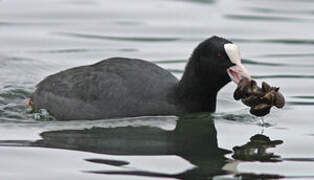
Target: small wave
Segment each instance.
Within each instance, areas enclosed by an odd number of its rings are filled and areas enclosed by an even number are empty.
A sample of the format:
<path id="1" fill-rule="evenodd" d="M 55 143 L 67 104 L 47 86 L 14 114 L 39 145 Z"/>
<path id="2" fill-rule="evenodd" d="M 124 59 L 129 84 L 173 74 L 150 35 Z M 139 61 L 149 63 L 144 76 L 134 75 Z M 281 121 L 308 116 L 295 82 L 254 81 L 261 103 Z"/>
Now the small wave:
<path id="1" fill-rule="evenodd" d="M 216 3 L 216 0 L 182 0 L 185 1 L 193 3 L 197 3 L 210 4 Z"/>
<path id="2" fill-rule="evenodd" d="M 164 37 L 129 37 L 115 36 L 97 35 L 88 34 L 74 33 L 59 32 L 57 33 L 53 33 L 53 34 L 65 36 L 72 37 L 82 38 L 93 39 L 97 39 L 101 40 L 102 39 L 107 40 L 124 41 L 128 41 L 147 42 L 163 42 L 176 41 L 181 40 L 180 38 Z"/>
<path id="3" fill-rule="evenodd" d="M 289 161 L 304 162 L 314 162 L 314 158 L 282 158 L 283 161 Z"/>
<path id="4" fill-rule="evenodd" d="M 284 64 L 276 63 L 272 63 L 260 62 L 248 59 L 242 59 L 242 63 L 244 64 L 255 65 L 270 66 L 287 66 Z"/>
<path id="5" fill-rule="evenodd" d="M 166 60 L 152 61 L 153 63 L 160 64 L 170 64 L 181 63 L 185 63 L 189 60 L 179 59 L 176 59 L 172 60 Z"/>
<path id="6" fill-rule="evenodd" d="M 235 42 L 248 43 L 267 43 L 284 44 L 303 45 L 314 45 L 314 40 L 310 39 L 246 39 L 232 38 L 234 39 L 230 39 Z"/>
<path id="7" fill-rule="evenodd" d="M 294 101 L 288 101 L 287 104 L 292 105 L 300 105 L 309 106 L 313 106 L 314 104 L 314 102 L 308 102 Z"/>
<path id="8" fill-rule="evenodd" d="M 265 57 L 276 58 L 280 57 L 281 58 L 288 58 L 303 57 L 314 57 L 314 53 L 301 53 L 297 54 L 293 53 L 295 54 L 271 54 L 263 55 L 260 57 Z"/>
<path id="9" fill-rule="evenodd" d="M 31 93 L 30 90 L 27 90 L 21 87 L 7 86 L 5 86 L 2 90 L 1 88 L 0 96 L 4 101 L 7 100 L 12 101 L 10 100 L 17 99 L 25 99 L 29 97 Z"/>
<path id="10" fill-rule="evenodd" d="M 167 70 L 173 73 L 177 73 L 181 74 L 185 71 L 184 70 L 176 69 L 170 69 L 168 68 Z"/>
<path id="11" fill-rule="evenodd" d="M 0 118 L 4 120 L 18 120 L 29 119 L 27 118 L 26 109 L 26 101 L 29 97 L 32 91 L 24 88 L 12 86 L 7 86 L 2 89 L 1 88 L 0 97 Z"/>
<path id="12" fill-rule="evenodd" d="M 38 112 L 32 113 L 31 116 L 34 120 L 41 121 L 52 121 L 57 120 L 45 109 L 39 109 Z"/>
<path id="13" fill-rule="evenodd" d="M 293 98 L 304 99 L 314 99 L 314 96 L 289 96 Z"/>
<path id="14" fill-rule="evenodd" d="M 229 113 L 215 113 L 212 115 L 216 118 L 214 119 L 217 120 L 221 119 L 229 121 L 244 122 L 256 122 L 257 119 L 252 115 L 248 114 L 247 109 L 243 110 L 242 110 Z"/>
<path id="15" fill-rule="evenodd" d="M 139 51 L 138 49 L 134 48 L 128 48 L 110 49 L 89 49 L 79 48 L 77 49 L 63 49 L 45 50 L 40 50 L 30 51 L 28 52 L 34 53 L 38 53 L 43 54 L 47 53 L 48 54 L 63 54 L 78 53 L 95 52 L 102 52 L 108 50 L 113 51 L 130 52 L 134 52 Z"/>
<path id="16" fill-rule="evenodd" d="M 252 7 L 247 9 L 253 12 L 266 13 L 277 13 L 291 15 L 291 14 L 306 15 L 312 15 L 314 12 L 311 10 L 303 10 L 305 9 L 301 10 L 287 9 L 277 9 L 261 7 Z"/>
<path id="17" fill-rule="evenodd" d="M 255 76 L 252 76 L 252 78 L 257 79 L 272 79 L 276 78 L 279 79 L 277 78 L 283 79 L 281 78 L 287 79 L 285 78 L 294 79 L 313 79 L 314 77 L 314 75 L 259 75 Z"/>
<path id="18" fill-rule="evenodd" d="M 100 48 L 99 50 L 93 49 L 59 49 L 55 50 L 43 50 L 33 51 L 31 52 L 42 53 L 56 54 L 67 53 L 74 53 L 87 52 L 98 51 L 102 51 Z"/>
<path id="19" fill-rule="evenodd" d="M 223 120 L 237 122 L 237 123 L 254 124 L 263 127 L 270 127 L 274 126 L 274 124 L 267 122 L 264 121 L 263 117 L 257 117 L 253 115 L 249 114 L 247 109 L 244 109 L 242 110 L 229 113 L 215 113 L 213 114 L 214 118 L 214 120 Z"/>
<path id="20" fill-rule="evenodd" d="M 44 27 L 50 26 L 54 26 L 59 25 L 62 23 L 46 22 L 15 22 L 9 21 L 11 22 L 0 22 L 0 26 L 15 26 L 22 27 L 26 26 L 24 27 L 35 26 L 46 26 Z"/>
<path id="21" fill-rule="evenodd" d="M 256 21 L 256 20 L 269 22 L 270 21 L 276 21 L 293 22 L 299 22 L 310 21 L 309 19 L 295 18 L 289 17 L 271 16 L 267 16 L 249 15 L 235 15 L 229 14 L 231 15 L 225 15 L 224 17 L 229 19 L 240 20 L 252 20 Z"/>

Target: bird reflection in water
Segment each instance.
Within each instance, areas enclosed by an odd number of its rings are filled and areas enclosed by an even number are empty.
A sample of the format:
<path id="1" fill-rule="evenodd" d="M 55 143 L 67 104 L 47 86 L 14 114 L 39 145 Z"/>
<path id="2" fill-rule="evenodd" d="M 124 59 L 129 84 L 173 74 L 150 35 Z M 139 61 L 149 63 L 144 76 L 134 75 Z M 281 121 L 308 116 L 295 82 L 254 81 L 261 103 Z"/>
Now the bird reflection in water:
<path id="1" fill-rule="evenodd" d="M 281 140 L 270 140 L 270 138 L 262 134 L 256 134 L 250 138 L 249 142 L 241 146 L 237 146 L 233 147 L 233 151 L 232 158 L 234 158 L 234 160 L 230 160 L 228 164 L 227 163 L 223 169 L 224 169 L 234 173 L 236 178 L 237 177 L 243 179 L 280 179 L 285 177 L 280 175 L 274 174 L 264 174 L 244 173 L 239 173 L 236 167 L 241 161 L 248 161 L 271 162 L 280 162 L 282 161 L 279 155 L 276 155 L 273 153 L 266 152 L 266 150 L 270 148 L 274 148 L 278 145 L 282 144 L 284 142 Z"/>
<path id="2" fill-rule="evenodd" d="M 197 167 L 177 174 L 168 173 L 170 174 L 127 169 L 119 171 L 111 171 L 107 170 L 87 172 L 92 173 L 118 175 L 131 175 L 155 177 L 168 177 L 182 179 L 206 179 L 217 175 L 221 175 L 229 173 L 221 168 L 228 162 L 224 155 L 232 152 L 227 150 L 219 148 L 217 142 L 217 134 L 212 117 L 206 113 L 204 114 L 182 116 L 177 120 L 175 129 L 171 131 L 164 130 L 160 128 L 144 126 L 134 127 L 95 128 L 80 130 L 73 130 L 51 131 L 41 133 L 42 139 L 37 141 L 31 145 L 35 146 L 68 149 L 78 150 L 105 154 L 110 155 L 129 155 L 146 156 L 150 155 L 154 156 L 159 155 L 175 155 L 183 158 Z M 103 159 L 85 159 L 90 162 L 123 167 L 130 162 Z"/>
<path id="3" fill-rule="evenodd" d="M 276 162 L 281 161 L 280 156 L 276 155 L 273 153 L 268 153 L 265 151 L 269 148 L 273 148 L 283 143 L 283 141 L 281 140 L 270 140 L 270 138 L 264 135 L 260 134 L 257 134 L 251 137 L 249 142 L 241 146 L 235 146 L 233 149 L 234 152 L 232 156 L 235 159 L 245 161 L 251 161 L 272 162 Z"/>
<path id="4" fill-rule="evenodd" d="M 110 170 L 84 171 L 90 173 L 113 175 L 130 175 L 154 177 L 165 177 L 181 179 L 209 179 L 219 175 L 233 174 L 235 173 L 223 168 L 230 163 L 228 158 L 224 156 L 232 152 L 218 147 L 217 137 L 217 133 L 212 116 L 203 113 L 191 115 L 182 116 L 177 120 L 175 129 L 171 131 L 164 130 L 160 128 L 145 126 L 131 127 L 99 128 L 95 127 L 90 129 L 78 130 L 71 130 L 49 131 L 41 133 L 42 139 L 32 143 L 33 146 L 68 149 L 99 153 L 110 155 L 135 155 L 139 156 L 174 155 L 181 157 L 197 167 L 176 174 L 147 171 L 125 169 L 114 171 Z M 282 143 L 280 140 L 272 141 L 267 137 L 263 135 L 256 135 L 252 137 L 248 143 L 242 146 L 237 146 L 233 148 L 234 151 L 233 158 L 238 160 L 247 161 L 266 161 L 275 162 L 274 158 L 280 157 L 270 153 L 266 153 L 266 149 Z M 86 161 L 108 165 L 122 167 L 130 163 L 123 160 L 122 161 L 103 159 L 86 159 Z"/>

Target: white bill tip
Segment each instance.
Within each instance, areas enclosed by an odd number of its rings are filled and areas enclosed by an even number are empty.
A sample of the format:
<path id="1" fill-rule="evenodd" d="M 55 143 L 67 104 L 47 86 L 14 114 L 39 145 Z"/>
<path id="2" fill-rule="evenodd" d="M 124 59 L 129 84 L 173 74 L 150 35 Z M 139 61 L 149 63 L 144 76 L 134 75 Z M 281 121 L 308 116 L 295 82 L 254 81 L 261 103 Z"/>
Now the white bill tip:
<path id="1" fill-rule="evenodd" d="M 231 61 L 233 63 L 237 65 L 241 64 L 241 60 L 240 51 L 237 45 L 229 43 L 228 44 L 224 44 L 224 48 L 226 53 Z"/>

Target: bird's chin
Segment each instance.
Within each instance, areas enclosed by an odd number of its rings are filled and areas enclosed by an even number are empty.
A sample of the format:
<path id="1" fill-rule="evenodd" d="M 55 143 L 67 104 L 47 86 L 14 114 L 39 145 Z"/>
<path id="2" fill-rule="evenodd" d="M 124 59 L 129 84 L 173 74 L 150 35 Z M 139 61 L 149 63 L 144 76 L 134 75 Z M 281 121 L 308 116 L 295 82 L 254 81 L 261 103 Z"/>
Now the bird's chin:
<path id="1" fill-rule="evenodd" d="M 241 81 L 240 80 L 245 78 L 250 80 L 251 78 L 249 74 L 245 68 L 241 63 L 240 65 L 236 65 L 231 67 L 227 69 L 227 72 L 231 79 L 231 80 L 237 84 Z"/>

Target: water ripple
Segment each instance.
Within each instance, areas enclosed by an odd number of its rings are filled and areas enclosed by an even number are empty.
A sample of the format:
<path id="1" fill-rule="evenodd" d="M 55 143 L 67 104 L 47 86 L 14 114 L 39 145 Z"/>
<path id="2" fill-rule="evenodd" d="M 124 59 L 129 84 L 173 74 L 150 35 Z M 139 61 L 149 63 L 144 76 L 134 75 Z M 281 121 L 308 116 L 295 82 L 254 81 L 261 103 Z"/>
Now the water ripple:
<path id="1" fill-rule="evenodd" d="M 184 72 L 184 70 L 176 69 L 171 69 L 167 68 L 169 69 L 165 69 L 173 73 L 179 73 L 180 74 Z"/>
<path id="2" fill-rule="evenodd" d="M 200 3 L 209 4 L 216 3 L 216 0 L 182 0 L 185 1 L 195 3 Z"/>
<path id="3" fill-rule="evenodd" d="M 57 26 L 62 24 L 63 23 L 47 22 L 15 22 L 9 21 L 11 22 L 0 22 L 0 26 L 18 26 L 22 27 L 21 26 L 25 27 L 34 26 Z"/>
<path id="4" fill-rule="evenodd" d="M 278 78 L 283 79 L 281 78 L 287 79 L 285 78 L 300 79 L 314 79 L 314 75 L 255 75 L 257 76 L 252 76 L 252 78 L 259 79 L 269 79 Z"/>
<path id="5" fill-rule="evenodd" d="M 314 99 L 314 96 L 289 96 L 293 98 L 306 99 Z"/>
<path id="6" fill-rule="evenodd" d="M 249 10 L 253 12 L 268 13 L 273 13 L 288 14 L 288 15 L 295 14 L 312 15 L 314 14 L 314 11 L 310 10 L 301 10 L 285 9 L 276 9 L 261 7 L 252 7 L 247 9 L 249 9 Z"/>
<path id="7" fill-rule="evenodd" d="M 286 161 L 290 161 L 305 162 L 314 162 L 314 158 L 282 158 L 282 160 Z"/>
<path id="8" fill-rule="evenodd" d="M 175 59 L 171 60 L 166 60 L 152 61 L 153 63 L 162 64 L 170 64 L 181 63 L 185 63 L 189 60 L 181 59 Z"/>
<path id="9" fill-rule="evenodd" d="M 235 38 L 231 41 L 246 43 L 268 43 L 285 44 L 302 45 L 314 45 L 314 40 L 308 39 L 245 39 Z"/>
<path id="10" fill-rule="evenodd" d="M 230 14 L 228 15 L 224 15 L 225 18 L 230 19 L 239 20 L 243 20 L 247 21 L 248 20 L 252 20 L 257 21 L 255 20 L 262 21 L 267 21 L 265 22 L 273 21 L 277 21 L 294 22 L 300 22 L 311 21 L 307 19 L 295 18 L 287 17 L 271 16 L 267 16 L 249 15 L 234 15 Z"/>
<path id="11" fill-rule="evenodd" d="M 81 38 L 105 40 L 125 41 L 129 41 L 146 42 L 166 42 L 182 40 L 180 38 L 162 37 L 129 37 L 115 36 L 97 35 L 88 34 L 74 33 L 70 33 L 61 32 L 57 33 L 52 33 L 58 35 L 72 37 Z"/>
<path id="12" fill-rule="evenodd" d="M 273 54 L 263 55 L 260 57 L 268 57 L 275 58 L 273 57 L 277 58 L 279 57 L 280 58 L 288 58 L 303 57 L 314 57 L 314 53 L 303 53 L 298 54 Z"/>
<path id="13" fill-rule="evenodd" d="M 276 63 L 259 62 L 257 61 L 246 59 L 242 59 L 242 63 L 244 64 L 255 65 L 270 66 L 287 66 L 286 64 Z"/>
<path id="14" fill-rule="evenodd" d="M 3 120 L 24 120 L 29 118 L 27 118 L 26 109 L 26 100 L 30 95 L 32 90 L 28 90 L 22 87 L 5 86 L 5 87 L 1 89 L 0 96 L 0 118 Z"/>
<path id="15" fill-rule="evenodd" d="M 290 101 L 288 102 L 287 103 L 287 104 L 292 105 L 299 105 L 306 106 L 310 106 L 314 105 L 314 102 L 308 102 L 294 101 Z"/>

